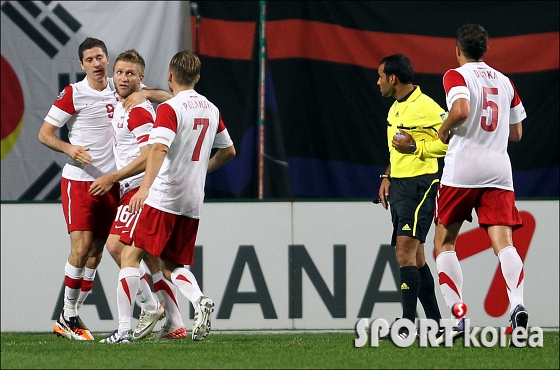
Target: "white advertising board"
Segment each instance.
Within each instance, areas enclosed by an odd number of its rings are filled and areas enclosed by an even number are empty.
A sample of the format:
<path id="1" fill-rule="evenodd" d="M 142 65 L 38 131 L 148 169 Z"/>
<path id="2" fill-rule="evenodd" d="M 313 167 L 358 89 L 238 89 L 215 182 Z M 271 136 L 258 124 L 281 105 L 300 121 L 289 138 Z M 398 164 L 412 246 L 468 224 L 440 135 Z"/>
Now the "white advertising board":
<path id="1" fill-rule="evenodd" d="M 197 242 L 198 253 L 193 272 L 203 270 L 197 277 L 205 294 L 213 298 L 216 303 L 212 330 L 281 329 L 353 329 L 359 318 L 384 318 L 391 322 L 401 314 L 393 247 L 389 246 L 392 231 L 389 212 L 370 202 L 230 202 L 204 204 Z M 62 302 L 59 296 L 63 288 L 64 268 L 70 249 L 60 204 L 1 204 L 1 331 L 50 331 Z M 559 327 L 559 231 L 559 201 L 521 201 L 516 204 L 525 217 L 536 222 L 528 222 L 523 235 L 514 233 L 514 241 L 527 251 L 525 258 L 525 304 L 530 314 L 530 326 Z M 468 306 L 468 316 L 474 326 L 507 326 L 509 317 L 505 290 L 486 299 L 499 264 L 491 249 L 483 250 L 461 260 L 464 276 L 463 296 Z M 119 268 L 105 251 L 92 292 L 79 312 L 87 326 L 94 332 L 109 332 L 117 327 L 116 287 Z M 489 242 L 479 236 L 476 218 L 463 226 L 462 235 L 464 248 L 471 243 L 474 249 Z M 436 280 L 436 292 L 443 317 L 448 318 L 450 313 L 445 304 L 437 283 L 435 262 L 432 255 L 433 227 L 426 241 L 427 261 Z M 192 324 L 189 302 L 181 295 L 179 300 L 184 320 L 188 328 Z M 425 317 L 420 304 L 417 315 Z"/>

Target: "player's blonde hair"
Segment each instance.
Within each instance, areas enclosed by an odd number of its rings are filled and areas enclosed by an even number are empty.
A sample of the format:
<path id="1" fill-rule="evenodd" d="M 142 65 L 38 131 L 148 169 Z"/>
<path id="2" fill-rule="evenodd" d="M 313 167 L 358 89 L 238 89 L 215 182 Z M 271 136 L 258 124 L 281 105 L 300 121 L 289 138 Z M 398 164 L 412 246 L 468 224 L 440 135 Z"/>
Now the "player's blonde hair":
<path id="1" fill-rule="evenodd" d="M 116 59 L 115 62 L 115 66 L 117 61 L 122 61 L 129 62 L 137 64 L 140 76 L 144 76 L 145 64 L 145 62 L 142 56 L 135 50 L 134 49 L 130 49 L 119 54 Z"/>
<path id="2" fill-rule="evenodd" d="M 189 50 L 184 50 L 177 53 L 171 60 L 169 65 L 169 69 L 172 73 L 176 82 L 180 85 L 194 85 L 195 82 L 200 73 L 201 63 L 198 56 Z"/>

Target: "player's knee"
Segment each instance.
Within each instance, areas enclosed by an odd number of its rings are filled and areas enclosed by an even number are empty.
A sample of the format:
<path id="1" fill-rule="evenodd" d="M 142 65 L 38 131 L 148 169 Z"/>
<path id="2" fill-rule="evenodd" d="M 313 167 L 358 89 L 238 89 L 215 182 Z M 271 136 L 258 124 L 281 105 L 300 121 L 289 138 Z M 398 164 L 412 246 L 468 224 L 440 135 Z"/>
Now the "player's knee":
<path id="1" fill-rule="evenodd" d="M 158 258 L 153 256 L 148 253 L 146 253 L 143 259 L 146 265 L 150 271 L 152 275 L 157 272 L 162 270 L 161 260 Z"/>

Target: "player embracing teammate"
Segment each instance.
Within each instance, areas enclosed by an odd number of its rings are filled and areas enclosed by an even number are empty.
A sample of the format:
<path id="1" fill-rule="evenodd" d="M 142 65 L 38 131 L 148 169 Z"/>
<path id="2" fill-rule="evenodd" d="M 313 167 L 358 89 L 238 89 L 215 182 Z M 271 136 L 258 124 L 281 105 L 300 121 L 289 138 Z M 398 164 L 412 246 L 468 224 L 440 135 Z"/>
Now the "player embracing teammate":
<path id="1" fill-rule="evenodd" d="M 102 342 L 111 343 L 129 343 L 133 341 L 131 322 L 134 301 L 133 292 L 138 291 L 140 280 L 139 264 L 148 253 L 163 260 L 163 273 L 195 307 L 195 315 L 191 338 L 196 341 L 203 340 L 211 329 L 211 316 L 214 309 L 214 302 L 202 293 L 195 277 L 184 265 L 192 265 L 201 207 L 203 203 L 206 174 L 220 167 L 235 156 L 235 149 L 217 107 L 193 89 L 200 77 L 200 59 L 193 53 L 186 50 L 176 54 L 169 63 L 168 82 L 174 97 L 158 106 L 156 120 L 150 134 L 151 149 L 148 155 L 146 170 L 139 189 L 130 200 L 129 207 L 133 215 L 125 227 L 128 233 L 122 234 L 120 240 L 126 244 L 121 255 L 121 267 L 117 289 L 117 300 L 119 308 L 119 328 Z M 213 147 L 219 150 L 210 158 Z"/>
<path id="2" fill-rule="evenodd" d="M 109 57 L 105 43 L 99 39 L 88 37 L 79 45 L 78 54 L 81 68 L 85 71 L 86 77 L 81 81 L 69 85 L 62 90 L 46 116 L 38 134 L 39 141 L 50 149 L 68 155 L 68 160 L 62 171 L 61 191 L 63 211 L 71 243 L 71 251 L 65 266 L 65 284 L 63 309 L 53 328 L 55 334 L 73 340 L 93 340 L 93 336 L 78 314 L 78 310 L 91 291 L 96 273 L 96 269 L 101 260 L 104 248 L 119 202 L 119 183 L 112 184 L 104 194 L 98 196 L 90 194 L 90 187 L 97 177 L 109 174 L 116 170 L 112 148 L 113 144 L 113 130 L 111 124 L 117 99 L 113 79 L 107 76 Z M 125 103 L 130 107 L 149 99 L 159 104 L 170 96 L 163 90 L 146 88 L 129 95 Z M 54 132 L 67 125 L 69 142 L 60 139 Z"/>

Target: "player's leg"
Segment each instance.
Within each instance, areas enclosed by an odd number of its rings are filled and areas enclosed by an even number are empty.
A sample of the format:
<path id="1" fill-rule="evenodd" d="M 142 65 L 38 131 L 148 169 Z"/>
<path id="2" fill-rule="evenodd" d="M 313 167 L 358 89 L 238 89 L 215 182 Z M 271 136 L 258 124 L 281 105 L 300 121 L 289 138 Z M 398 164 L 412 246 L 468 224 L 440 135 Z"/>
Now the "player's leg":
<path id="1" fill-rule="evenodd" d="M 487 230 L 493 246 L 495 254 L 498 256 L 503 276 L 506 283 L 508 296 L 510 301 L 510 313 L 514 310 L 517 305 L 524 305 L 523 298 L 524 275 L 523 262 L 516 249 L 513 245 L 511 227 L 507 226 L 489 226 Z"/>
<path id="2" fill-rule="evenodd" d="M 142 260 L 139 265 L 140 275 L 140 286 L 139 290 L 137 294 L 137 302 L 140 302 L 140 306 L 143 310 L 151 312 L 156 311 L 161 311 L 160 304 L 153 294 L 147 273 L 148 270 L 146 264 Z"/>
<path id="3" fill-rule="evenodd" d="M 127 343 L 132 342 L 132 320 L 135 296 L 140 286 L 140 273 L 139 264 L 143 257 L 144 253 L 143 249 L 137 248 L 133 245 L 125 245 L 121 254 L 121 268 L 119 273 L 117 289 L 117 300 L 119 316 L 119 322 L 118 329 L 113 332 L 110 336 L 102 340 L 101 343 Z"/>
<path id="4" fill-rule="evenodd" d="M 158 303 L 152 294 L 148 278 L 146 274 L 146 268 L 144 264 L 140 262 L 140 273 L 141 277 L 140 288 L 136 296 L 136 302 L 142 310 L 155 311 L 158 307 Z M 121 255 L 124 245 L 120 240 L 120 234 L 115 234 L 111 233 L 107 239 L 106 246 L 109 253 L 120 268 L 121 264 Z"/>
<path id="5" fill-rule="evenodd" d="M 440 288 L 453 319 L 452 308 L 455 304 L 463 301 L 462 293 L 463 275 L 455 249 L 456 241 L 460 231 L 463 222 L 466 221 L 472 222 L 472 212 L 473 208 L 477 207 L 482 189 L 457 188 L 440 184 L 436 199 L 434 214 L 435 229 L 434 244 Z"/>
<path id="6" fill-rule="evenodd" d="M 93 244 L 93 233 L 90 231 L 73 231 L 70 233 L 71 245 L 71 252 L 67 264 L 67 282 L 66 287 L 68 288 L 65 295 L 65 304 L 64 308 L 66 317 L 74 316 L 78 315 L 77 307 L 78 299 L 83 281 L 83 275 Z M 73 289 L 70 288 L 69 281 L 72 285 Z"/>
<path id="7" fill-rule="evenodd" d="M 80 295 L 78 301 L 78 309 L 80 308 L 92 290 L 97 268 L 102 259 L 104 247 L 112 229 L 113 220 L 115 216 L 118 205 L 119 193 L 119 188 L 118 184 L 114 184 L 110 191 L 102 196 L 98 197 L 90 195 L 88 190 L 87 194 L 82 194 L 84 206 L 88 209 L 87 217 L 86 221 L 88 230 L 92 230 L 93 239 L 87 261 L 85 266 L 82 285 Z M 80 185 L 88 187 L 92 182 L 85 182 Z"/>
<path id="8" fill-rule="evenodd" d="M 191 303 L 195 310 L 195 314 L 192 332 L 192 338 L 196 341 L 202 341 L 207 335 L 211 328 L 211 316 L 214 309 L 214 302 L 208 297 L 204 296 L 194 275 L 190 270 L 177 263 L 163 259 L 164 267 L 163 272 L 164 276 L 174 284 L 179 290 Z"/>
<path id="9" fill-rule="evenodd" d="M 436 224 L 434 240 L 434 245 L 436 252 L 436 262 L 440 288 L 445 300 L 446 304 L 450 310 L 457 303 L 462 302 L 462 295 L 463 275 L 461 267 L 455 251 L 455 243 L 462 224 L 462 222 L 458 222 L 446 227 L 440 223 Z"/>
<path id="10" fill-rule="evenodd" d="M 456 304 L 463 301 L 462 293 L 463 279 L 463 275 L 461 267 L 455 251 L 455 243 L 461 227 L 462 221 L 446 227 L 439 223 L 436 224 L 434 240 L 434 246 L 436 250 L 436 262 L 440 289 L 444 297 L 445 302 L 449 310 L 451 319 L 455 320 L 454 326 L 451 333 L 453 342 L 464 335 L 464 318 L 458 318 L 454 315 L 452 307 Z M 442 335 L 437 338 L 437 345 L 443 344 L 446 336 Z"/>
<path id="11" fill-rule="evenodd" d="M 203 295 L 194 275 L 183 266 L 194 264 L 194 249 L 198 228 L 199 220 L 185 216 L 176 215 L 158 210 L 145 204 L 135 230 L 140 247 L 145 249 L 149 253 L 155 256 L 159 256 L 164 262 L 163 273 L 164 277 L 173 282 L 185 297 L 193 304 L 195 311 L 195 323 L 193 327 L 193 340 L 202 340 L 209 332 L 211 325 L 211 315 L 214 305 L 211 299 Z M 165 227 L 158 227 L 158 225 L 165 225 Z"/>
<path id="12" fill-rule="evenodd" d="M 523 297 L 524 283 L 524 272 L 522 260 L 513 244 L 513 229 L 522 226 L 522 220 L 515 205 L 515 197 L 513 191 L 509 191 L 500 189 L 490 189 L 483 194 L 478 211 L 480 225 L 485 226 L 493 246 L 494 253 L 498 256 L 503 276 L 506 283 L 506 288 L 510 304 L 510 320 L 512 330 L 522 326 L 527 331 L 528 323 L 528 313 L 524 305 Z M 515 346 L 512 340 L 509 345 Z"/>
<path id="13" fill-rule="evenodd" d="M 194 254 L 195 242 L 197 235 L 200 220 L 184 216 L 175 216 L 175 232 L 171 239 L 176 242 L 166 246 L 160 255 L 164 265 L 163 272 L 165 277 L 176 285 L 181 292 L 192 304 L 195 312 L 192 330 L 192 339 L 196 341 L 201 341 L 207 336 L 211 329 L 211 319 L 214 308 L 214 302 L 208 297 L 204 296 L 200 288 L 194 275 L 190 270 L 184 267 L 186 265 L 192 265 L 194 262 Z"/>
<path id="14" fill-rule="evenodd" d="M 115 262 L 119 267 L 120 269 L 121 263 L 121 254 L 124 247 L 124 244 L 120 242 L 119 237 L 120 239 L 120 233 L 111 233 L 107 239 L 107 240 L 106 244 L 107 250 Z"/>
<path id="15" fill-rule="evenodd" d="M 85 265 L 87 261 L 91 244 L 93 239 L 92 233 L 88 231 L 70 231 L 71 243 L 71 252 L 65 266 L 65 283 L 64 306 L 59 318 L 53 328 L 53 332 L 58 335 L 68 339 L 81 340 L 93 340 L 91 333 L 85 326 L 79 317 L 77 305 L 81 290 Z"/>
<path id="16" fill-rule="evenodd" d="M 511 227 L 507 226 L 491 226 L 486 229 L 499 260 L 503 276 L 506 283 L 506 288 L 510 304 L 510 321 L 512 330 L 522 326 L 526 331 L 528 328 L 528 313 L 524 305 L 523 297 L 524 283 L 524 275 L 523 262 L 513 244 L 511 236 L 512 234 Z M 524 346 L 526 337 L 521 340 L 520 346 Z M 510 346 L 515 347 L 516 345 L 510 338 Z"/>
<path id="17" fill-rule="evenodd" d="M 152 256 L 147 253 L 144 256 L 144 260 L 140 262 L 139 266 L 140 278 L 140 283 L 139 290 L 136 297 L 141 297 L 141 311 L 137 325 L 133 333 L 133 339 L 136 340 L 144 338 L 151 333 L 157 322 L 163 318 L 165 313 L 164 308 L 155 298 L 152 292 L 150 284 L 146 272 L 146 265 L 144 261 L 151 260 Z"/>
<path id="18" fill-rule="evenodd" d="M 436 203 L 434 211 L 435 232 L 434 239 L 434 246 L 436 254 L 436 262 L 440 289 L 443 295 L 451 317 L 456 323 L 452 331 L 452 336 L 454 340 L 464 335 L 464 318 L 458 318 L 454 315 L 453 308 L 456 303 L 463 302 L 462 290 L 463 282 L 463 273 L 455 250 L 457 237 L 464 221 L 472 222 L 472 210 L 478 205 L 482 189 L 457 188 L 440 184 L 436 199 Z M 437 339 L 439 344 L 443 343 L 444 337 L 442 336 Z"/>
<path id="19" fill-rule="evenodd" d="M 181 315 L 177 298 L 177 287 L 170 281 L 164 278 L 162 270 L 163 262 L 158 258 L 147 254 L 145 261 L 151 273 L 155 292 L 160 302 L 165 310 L 165 315 L 166 321 L 160 330 L 154 336 L 154 338 L 173 339 L 181 339 L 187 337 L 187 331 Z"/>
<path id="20" fill-rule="evenodd" d="M 104 240 L 94 239 L 92 248 L 84 269 L 83 279 L 82 281 L 81 290 L 78 298 L 77 307 L 78 311 L 80 309 L 87 297 L 91 292 L 95 278 L 96 274 L 96 270 L 102 258 L 103 253 L 103 249 L 105 242 Z"/>

